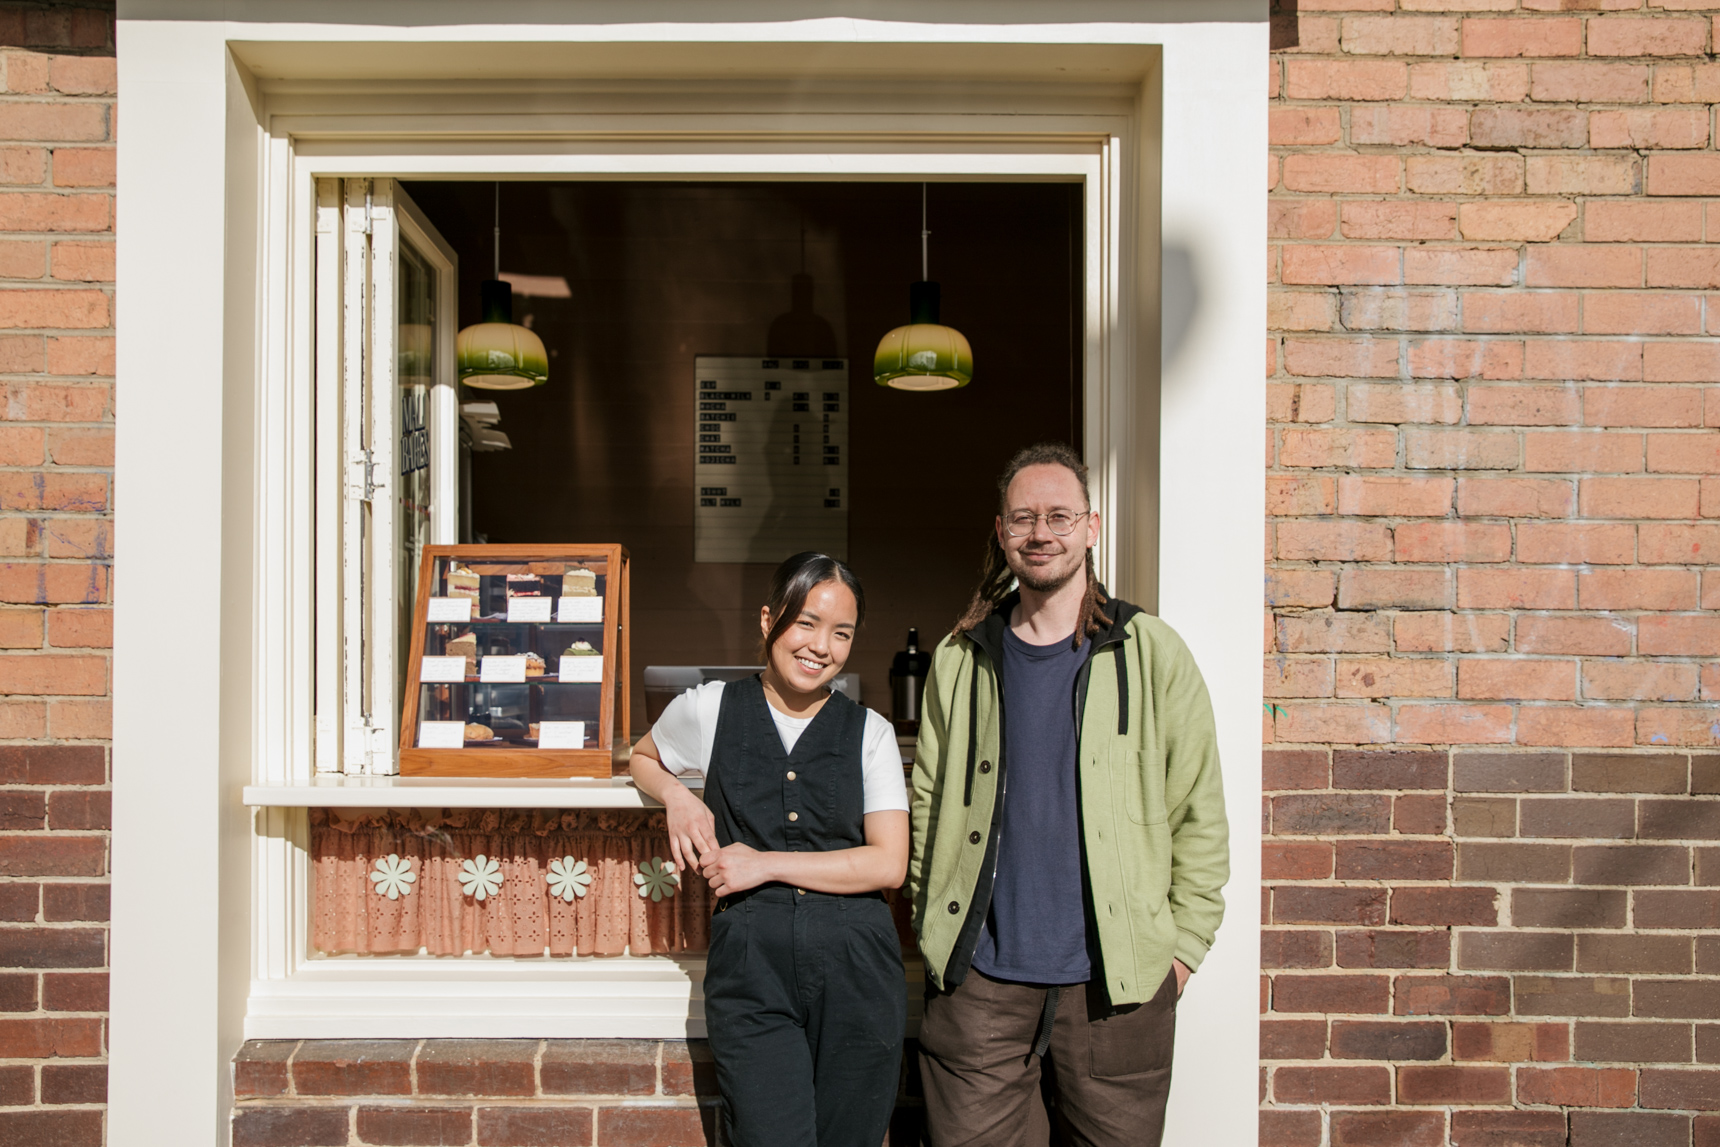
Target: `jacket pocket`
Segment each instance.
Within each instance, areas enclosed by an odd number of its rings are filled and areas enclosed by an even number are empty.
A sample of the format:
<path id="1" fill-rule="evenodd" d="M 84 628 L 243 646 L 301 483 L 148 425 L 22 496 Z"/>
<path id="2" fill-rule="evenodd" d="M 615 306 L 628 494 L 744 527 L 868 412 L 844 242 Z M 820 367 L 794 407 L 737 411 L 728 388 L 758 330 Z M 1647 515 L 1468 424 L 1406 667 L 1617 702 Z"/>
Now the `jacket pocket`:
<path id="1" fill-rule="evenodd" d="M 1153 754 L 1131 749 L 1114 749 L 1111 754 L 1110 769 L 1114 794 L 1126 810 L 1130 820 L 1138 825 L 1162 824 L 1167 818 L 1164 795 L 1164 774 L 1155 764 Z"/>

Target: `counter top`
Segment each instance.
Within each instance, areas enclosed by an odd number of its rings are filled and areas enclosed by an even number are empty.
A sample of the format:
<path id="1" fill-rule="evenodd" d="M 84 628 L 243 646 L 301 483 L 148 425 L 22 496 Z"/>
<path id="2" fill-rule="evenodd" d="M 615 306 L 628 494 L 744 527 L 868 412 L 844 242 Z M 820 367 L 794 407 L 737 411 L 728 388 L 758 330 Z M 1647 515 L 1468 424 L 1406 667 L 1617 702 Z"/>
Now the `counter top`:
<path id="1" fill-rule="evenodd" d="M 306 782 L 277 785 L 253 785 L 243 788 L 243 804 L 254 807 L 435 808 L 586 808 L 651 809 L 663 807 L 639 791 L 628 778 L 588 779 L 406 777 L 324 774 Z"/>

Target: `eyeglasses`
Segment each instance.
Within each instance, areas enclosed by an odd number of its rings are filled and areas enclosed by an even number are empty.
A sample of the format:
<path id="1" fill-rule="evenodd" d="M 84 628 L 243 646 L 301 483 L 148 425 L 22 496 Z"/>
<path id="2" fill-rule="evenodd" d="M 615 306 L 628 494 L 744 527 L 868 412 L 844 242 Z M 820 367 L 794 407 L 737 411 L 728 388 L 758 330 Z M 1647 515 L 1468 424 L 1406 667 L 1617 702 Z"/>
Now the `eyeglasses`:
<path id="1" fill-rule="evenodd" d="M 1035 530 L 1037 522 L 1043 518 L 1051 532 L 1058 536 L 1068 536 L 1081 519 L 1089 515 L 1091 511 L 1074 514 L 1063 511 L 1056 511 L 1046 514 L 1036 514 L 1024 511 L 1009 514 L 1004 520 L 1005 530 L 1010 537 L 1020 538 L 1029 535 Z"/>

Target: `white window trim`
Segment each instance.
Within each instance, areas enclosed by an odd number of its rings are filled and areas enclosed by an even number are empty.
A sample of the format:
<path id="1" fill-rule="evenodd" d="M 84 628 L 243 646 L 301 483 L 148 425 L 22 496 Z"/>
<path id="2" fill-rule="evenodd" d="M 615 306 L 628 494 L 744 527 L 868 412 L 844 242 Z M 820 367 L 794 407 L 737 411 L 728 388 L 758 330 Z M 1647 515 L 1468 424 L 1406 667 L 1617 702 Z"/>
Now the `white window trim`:
<path id="1" fill-rule="evenodd" d="M 116 607 L 113 1047 L 110 1140 L 116 1145 L 224 1135 L 229 1057 L 247 1032 L 287 1031 L 322 1009 L 333 1035 L 427 1034 L 413 1017 L 469 1014 L 434 1034 L 484 1034 L 481 1016 L 515 1011 L 527 1034 L 684 1034 L 697 964 L 667 974 L 665 962 L 326 961 L 300 966 L 306 943 L 303 812 L 240 807 L 239 787 L 308 779 L 312 771 L 310 389 L 312 175 L 429 176 L 499 172 L 493 132 L 514 128 L 507 168 L 537 177 L 1025 178 L 1082 178 L 1089 188 L 1088 298 L 1099 302 L 1099 328 L 1087 330 L 1087 367 L 1107 388 L 1086 406 L 1089 451 L 1111 527 L 1123 532 L 1157 496 L 1159 528 L 1112 535 L 1105 559 L 1119 591 L 1157 603 L 1197 653 L 1215 697 L 1234 823 L 1230 919 L 1186 1007 L 1168 1142 L 1253 1140 L 1257 842 L 1247 829 L 1258 780 L 1258 524 L 1264 513 L 1257 433 L 1265 414 L 1259 359 L 1265 292 L 1257 264 L 1266 237 L 1256 161 L 1265 152 L 1264 23 L 972 26 L 851 21 L 772 24 L 418 28 L 128 19 L 119 22 L 127 130 L 121 144 L 120 373 L 132 395 L 116 468 L 127 495 L 127 547 Z M 995 92 L 943 116 L 948 136 L 905 147 L 901 110 L 823 120 L 824 137 L 796 115 L 791 140 L 767 135 L 785 123 L 767 107 L 731 113 L 719 146 L 695 141 L 718 117 L 684 117 L 679 143 L 664 137 L 672 116 L 635 117 L 631 139 L 613 134 L 626 115 L 613 107 L 508 116 L 505 84 L 465 122 L 466 139 L 409 131 L 422 91 L 404 100 L 378 89 L 302 98 L 299 114 L 238 63 L 228 43 L 268 41 L 830 40 L 880 41 L 1162 44 L 1163 70 L 1144 85 L 1158 115 L 1097 114 L 1080 98 L 1031 116 L 1032 91 Z M 1188 254 L 1207 302 L 1161 368 L 1157 410 L 1133 400 L 1158 367 L 1157 235 Z M 192 696 L 218 719 L 172 738 Z M 869 122 L 884 128 L 884 144 L 836 138 Z M 617 1001 L 630 1018 L 605 1028 L 599 1001 Z M 568 1018 L 565 1030 L 545 1030 L 546 1001 Z M 186 310 L 219 283 L 221 306 Z M 1154 561 L 1159 544 L 1168 556 L 1199 549 L 1199 561 Z"/>

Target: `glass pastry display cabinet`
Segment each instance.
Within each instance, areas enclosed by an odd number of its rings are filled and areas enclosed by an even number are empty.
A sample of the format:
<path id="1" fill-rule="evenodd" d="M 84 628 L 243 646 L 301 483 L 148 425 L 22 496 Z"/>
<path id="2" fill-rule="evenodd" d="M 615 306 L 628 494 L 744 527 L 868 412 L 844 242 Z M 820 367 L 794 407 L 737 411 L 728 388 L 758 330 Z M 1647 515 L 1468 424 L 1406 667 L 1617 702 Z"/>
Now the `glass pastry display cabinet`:
<path id="1" fill-rule="evenodd" d="M 610 777 L 615 744 L 629 744 L 628 641 L 629 578 L 627 550 L 619 545 L 434 545 L 424 547 L 406 673 L 398 772 L 405 776 L 517 777 Z"/>

